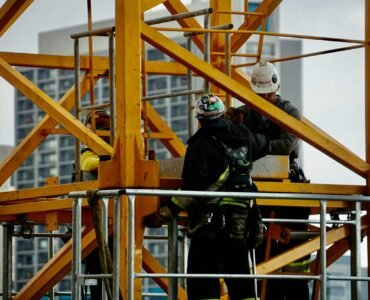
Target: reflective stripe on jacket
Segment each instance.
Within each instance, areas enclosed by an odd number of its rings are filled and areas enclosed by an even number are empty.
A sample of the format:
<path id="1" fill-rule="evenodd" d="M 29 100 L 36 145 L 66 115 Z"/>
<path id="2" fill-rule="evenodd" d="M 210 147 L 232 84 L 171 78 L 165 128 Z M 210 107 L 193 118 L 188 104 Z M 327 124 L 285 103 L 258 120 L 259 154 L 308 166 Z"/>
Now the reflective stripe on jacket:
<path id="1" fill-rule="evenodd" d="M 311 261 L 310 258 L 308 259 L 291 263 L 284 267 L 282 269 L 283 272 L 287 272 L 302 273 L 306 273 L 310 272 L 310 265 Z"/>

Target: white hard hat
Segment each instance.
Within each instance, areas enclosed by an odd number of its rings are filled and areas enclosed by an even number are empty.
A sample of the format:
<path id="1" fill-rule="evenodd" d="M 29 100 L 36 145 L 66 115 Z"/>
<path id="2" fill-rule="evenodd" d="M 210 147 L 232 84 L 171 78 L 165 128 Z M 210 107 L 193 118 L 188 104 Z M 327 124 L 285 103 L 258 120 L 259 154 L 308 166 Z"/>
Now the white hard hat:
<path id="1" fill-rule="evenodd" d="M 263 94 L 276 92 L 280 85 L 280 81 L 279 76 L 277 70 L 273 64 L 269 62 L 259 62 L 253 67 L 251 75 L 251 86 L 254 92 L 258 94 Z"/>

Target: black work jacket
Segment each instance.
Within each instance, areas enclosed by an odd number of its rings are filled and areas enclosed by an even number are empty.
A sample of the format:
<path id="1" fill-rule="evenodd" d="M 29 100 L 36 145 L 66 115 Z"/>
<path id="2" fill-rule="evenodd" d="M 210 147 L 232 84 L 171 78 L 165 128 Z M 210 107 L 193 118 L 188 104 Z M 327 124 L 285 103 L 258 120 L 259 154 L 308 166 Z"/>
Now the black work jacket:
<path id="1" fill-rule="evenodd" d="M 248 111 L 249 115 L 249 119 L 246 115 L 244 119 L 245 125 L 249 128 L 254 132 L 263 134 L 269 137 L 270 141 L 270 150 L 268 154 L 277 155 L 289 155 L 291 161 L 298 157 L 299 153 L 299 141 L 297 137 L 292 133 L 274 123 L 260 114 L 252 110 Z M 301 119 L 301 115 L 298 109 L 288 101 L 283 99 L 277 94 L 275 105 L 293 117 L 300 120 Z"/>
<path id="2" fill-rule="evenodd" d="M 269 141 L 266 136 L 252 133 L 245 125 L 235 125 L 232 121 L 220 118 L 204 125 L 189 139 L 188 146 L 185 157 L 182 175 L 183 181 L 182 190 L 206 190 L 209 186 L 217 181 L 222 173 L 226 170 L 228 164 L 225 156 L 216 145 L 212 137 L 213 136 L 220 140 L 230 147 L 239 147 L 245 144 L 248 148 L 249 160 L 252 162 L 264 156 L 268 153 L 269 145 Z"/>

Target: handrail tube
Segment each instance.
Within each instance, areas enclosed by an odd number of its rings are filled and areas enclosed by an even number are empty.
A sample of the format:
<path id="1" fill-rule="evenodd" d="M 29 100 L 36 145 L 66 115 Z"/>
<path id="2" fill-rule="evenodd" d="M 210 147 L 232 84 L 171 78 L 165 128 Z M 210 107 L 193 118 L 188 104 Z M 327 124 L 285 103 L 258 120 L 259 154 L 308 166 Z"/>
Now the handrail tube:
<path id="1" fill-rule="evenodd" d="M 320 222 L 320 220 L 303 219 L 293 219 L 273 218 L 264 218 L 261 220 L 265 223 L 300 223 L 307 224 L 305 223 L 319 224 Z M 356 225 L 356 221 L 339 220 L 327 220 L 326 224 L 343 224 Z"/>
<path id="2" fill-rule="evenodd" d="M 135 239 L 135 196 L 129 194 L 128 199 L 128 252 L 127 256 L 128 262 L 128 300 L 134 300 L 134 284 L 135 272 L 134 267 Z"/>
<path id="3" fill-rule="evenodd" d="M 142 97 L 142 100 L 147 101 L 161 99 L 173 97 L 178 96 L 193 94 L 200 94 L 204 92 L 204 90 L 202 89 L 193 90 L 189 89 L 190 90 L 185 90 L 177 92 L 167 93 L 166 94 L 154 95 Z"/>
<path id="4" fill-rule="evenodd" d="M 78 278 L 85 279 L 95 279 L 99 278 L 100 279 L 107 278 L 111 278 L 114 276 L 111 274 L 80 274 L 79 273 Z"/>
<path id="5" fill-rule="evenodd" d="M 233 29 L 233 24 L 231 23 L 227 24 L 224 24 L 210 27 L 210 29 L 215 29 L 228 30 Z M 204 34 L 201 32 L 186 32 L 182 35 L 185 37 L 191 37 L 197 35 Z"/>
<path id="6" fill-rule="evenodd" d="M 117 196 L 126 195 L 128 199 L 128 293 L 128 300 L 134 300 L 134 280 L 138 278 L 245 278 L 268 279 L 280 279 L 282 278 L 300 280 L 321 280 L 321 287 L 320 300 L 326 300 L 327 280 L 339 280 L 343 278 L 346 280 L 356 280 L 369 281 L 370 278 L 350 276 L 342 277 L 328 276 L 326 268 L 326 251 L 321 251 L 320 261 L 321 269 L 321 275 L 296 275 L 268 274 L 199 274 L 171 274 L 167 273 L 161 274 L 135 273 L 134 264 L 134 258 L 135 244 L 134 239 L 135 213 L 135 198 L 137 195 L 146 196 L 154 195 L 161 196 L 168 196 L 179 195 L 201 197 L 222 197 L 249 198 L 287 199 L 291 200 L 308 199 L 320 200 L 320 221 L 306 219 L 293 220 L 279 219 L 263 219 L 272 222 L 282 221 L 291 222 L 320 223 L 320 249 L 326 249 L 326 225 L 331 222 L 335 223 L 356 225 L 356 238 L 358 238 L 357 230 L 361 233 L 360 221 L 361 205 L 359 201 L 370 202 L 370 196 L 356 195 L 309 194 L 287 193 L 251 193 L 229 192 L 182 191 L 174 190 L 137 189 L 115 189 L 111 190 L 103 190 L 93 191 L 95 194 L 101 197 Z M 327 201 L 331 200 L 356 202 L 356 220 L 352 221 L 326 221 L 326 215 Z M 69 193 L 69 196 L 81 201 L 81 197 L 86 197 L 91 195 L 92 191 L 76 191 Z M 119 222 L 120 216 L 115 216 L 115 221 Z M 115 232 L 120 232 L 115 228 Z"/>
<path id="7" fill-rule="evenodd" d="M 88 31 L 72 34 L 69 36 L 73 39 L 77 39 L 85 37 L 94 36 L 108 36 L 110 33 L 115 32 L 115 26 L 110 27 L 102 28 L 90 31 Z"/>
<path id="8" fill-rule="evenodd" d="M 302 39 L 317 40 L 332 42 L 337 42 L 359 44 L 368 45 L 370 42 L 365 40 L 352 39 L 338 38 L 318 36 L 303 35 L 297 34 L 281 33 L 265 31 L 243 30 L 234 29 L 230 30 L 209 29 L 195 28 L 186 28 L 164 27 L 154 27 L 157 31 L 178 32 L 198 32 L 202 33 L 206 32 L 213 33 L 225 33 L 227 32 L 235 34 L 251 34 L 271 36 L 290 38 Z"/>
<path id="9" fill-rule="evenodd" d="M 144 23 L 148 25 L 152 25 L 173 21 L 180 20 L 197 16 L 205 15 L 209 15 L 213 12 L 213 8 L 207 8 L 203 9 L 190 12 L 181 13 L 164 17 L 157 18 L 149 20 L 145 20 Z"/>
<path id="10" fill-rule="evenodd" d="M 181 278 L 227 278 L 250 279 L 254 278 L 261 279 L 280 279 L 284 278 L 288 279 L 307 280 L 320 280 L 320 275 L 299 275 L 297 274 L 293 275 L 273 274 L 275 275 L 265 274 L 202 274 L 196 273 L 180 274 L 158 273 L 153 274 L 145 273 L 135 273 L 135 278 L 172 278 L 176 277 Z"/>
<path id="11" fill-rule="evenodd" d="M 114 261 L 113 268 L 113 299 L 119 299 L 119 295 L 120 291 L 119 287 L 120 283 L 120 247 L 121 237 L 119 233 L 120 233 L 120 212 L 121 208 L 120 197 L 116 196 L 114 198 L 114 218 L 113 222 L 114 232 L 118 233 L 119 234 L 115 234 L 113 244 L 113 263 Z"/>
<path id="12" fill-rule="evenodd" d="M 144 189 L 132 189 L 130 188 L 126 189 L 99 190 L 95 193 L 100 197 L 122 195 L 157 196 L 183 196 L 206 197 L 223 197 L 246 198 L 266 198 L 274 200 L 278 199 L 291 200 L 317 200 L 324 199 L 328 201 L 332 200 L 354 202 L 360 200 L 363 202 L 370 202 L 370 196 L 358 195 L 344 195 L 322 194 L 296 193 L 266 193 L 260 192 L 256 193 L 248 192 L 226 192 L 194 191 L 172 190 Z M 75 191 L 69 193 L 69 197 L 73 198 L 80 197 L 88 197 L 92 191 Z"/>
<path id="13" fill-rule="evenodd" d="M 326 200 L 321 200 L 320 203 L 320 257 L 320 261 L 321 277 L 320 296 L 320 300 L 326 300 L 327 288 L 327 277 L 326 250 L 326 204 L 327 204 Z"/>
<path id="14" fill-rule="evenodd" d="M 77 197 L 73 203 L 72 226 L 72 255 L 73 253 L 72 260 L 72 299 L 76 300 L 80 299 L 80 286 L 78 283 L 78 277 L 81 272 L 81 224 L 82 226 L 81 217 L 81 210 L 82 198 Z"/>

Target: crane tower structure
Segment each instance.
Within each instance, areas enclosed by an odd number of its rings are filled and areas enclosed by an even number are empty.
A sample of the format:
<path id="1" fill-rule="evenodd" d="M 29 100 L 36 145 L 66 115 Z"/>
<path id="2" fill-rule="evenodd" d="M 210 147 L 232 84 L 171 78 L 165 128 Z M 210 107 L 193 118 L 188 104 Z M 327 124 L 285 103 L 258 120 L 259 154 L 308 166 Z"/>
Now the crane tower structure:
<path id="1" fill-rule="evenodd" d="M 91 8 L 93 1 L 87 0 L 89 31 L 72 35 L 75 45 L 75 56 L 0 52 L 0 75 L 29 100 L 44 112 L 45 116 L 0 164 L 0 185 L 2 185 L 48 136 L 56 134 L 72 135 L 76 138 L 76 160 L 79 156 L 79 146 L 82 142 L 105 160 L 99 163 L 98 180 L 65 184 L 58 184 L 57 178 L 48 178 L 46 186 L 0 193 L 0 219 L 4 225 L 5 242 L 11 239 L 13 226 L 23 221 L 46 225 L 51 232 L 61 224 L 73 224 L 74 237 L 46 263 L 23 288 L 12 296 L 11 280 L 6 274 L 11 273 L 11 243 L 4 246 L 4 273 L 3 299 L 39 299 L 72 270 L 73 288 L 82 286 L 78 263 L 97 247 L 88 204 L 85 198 L 93 191 L 104 197 L 114 197 L 115 207 L 108 205 L 108 229 L 121 238 L 115 253 L 116 264 L 113 277 L 118 274 L 116 285 L 124 298 L 137 299 L 142 297 L 141 280 L 142 268 L 148 273 L 167 273 L 143 245 L 144 234 L 143 217 L 157 209 L 162 195 L 169 195 L 181 185 L 180 177 L 173 172 L 169 175 L 162 170 L 170 163 L 153 159 L 148 144 L 148 139 L 159 139 L 173 156 L 172 167 L 180 162 L 187 148 L 152 106 L 146 93 L 145 81 L 148 74 L 160 74 L 204 78 L 204 92 L 211 91 L 218 95 L 230 106 L 233 98 L 246 104 L 366 180 L 366 185 L 314 184 L 289 182 L 287 174 L 279 175 L 272 169 L 278 165 L 286 166 L 287 160 L 269 157 L 265 163 L 268 175 L 255 174 L 256 183 L 262 196 L 258 198 L 259 205 L 301 206 L 310 207 L 312 214 L 320 214 L 321 228 L 316 227 L 318 233 L 298 246 L 279 256 L 268 259 L 257 266 L 257 275 L 272 274 L 283 266 L 312 253 L 319 253 L 311 264 L 311 274 L 316 281 L 314 298 L 318 298 L 321 285 L 321 299 L 325 299 L 327 275 L 325 269 L 348 250 L 352 250 L 352 279 L 359 277 L 358 268 L 360 259 L 359 248 L 361 238 L 368 235 L 368 209 L 370 148 L 370 94 L 369 90 L 370 66 L 370 0 L 365 0 L 365 38 L 361 40 L 279 33 L 266 31 L 266 19 L 280 5 L 284 5 L 282 0 L 262 0 L 255 11 L 248 11 L 248 0 L 210 0 L 205 9 L 193 13 L 182 0 L 115 0 L 114 27 L 92 29 Z M 269 36 L 349 43 L 348 47 L 275 59 L 276 63 L 364 47 L 366 139 L 366 160 L 360 157 L 304 117 L 300 120 L 295 119 L 258 96 L 250 89 L 249 76 L 241 69 L 249 64 L 233 65 L 233 57 L 249 57 L 256 63 L 263 58 L 262 51 L 265 36 Z M 94 102 L 94 83 L 104 76 L 110 79 L 110 107 L 112 115 L 111 145 L 101 139 L 107 132 L 87 128 L 80 120 L 80 98 L 90 93 L 90 110 L 100 107 Z M 13 66 L 75 70 L 75 85 L 56 102 Z M 0 34 L 3 35 L 32 4 L 33 0 L 6 0 L 0 9 Z M 173 277 L 152 277 L 164 290 L 172 293 L 171 298 L 187 299 L 183 287 L 172 286 Z M 326 214 L 330 210 L 345 212 L 354 217 L 350 223 L 343 222 L 325 230 Z M 167 36 L 174 31 L 184 32 L 191 44 L 205 55 L 202 59 Z M 103 35 L 109 39 L 109 56 L 98 56 L 93 53 L 92 38 Z M 149 61 L 145 55 L 145 42 L 171 57 L 172 61 Z M 145 21 L 144 13 L 153 9 L 161 4 L 170 12 L 167 17 Z M 258 48 L 256 53 L 240 53 L 239 50 L 252 36 L 258 36 Z M 79 40 L 87 38 L 89 45 L 89 55 L 79 55 Z M 235 15 L 243 16 L 244 20 L 238 28 L 231 27 Z M 358 281 L 352 280 L 352 298 L 358 298 Z M 244 10 L 234 12 L 232 4 L 236 1 L 242 2 Z M 167 21 L 177 21 L 178 27 L 165 27 Z M 191 95 L 197 92 L 190 89 L 185 94 Z M 199 16 L 203 16 L 204 22 L 200 23 Z M 295 202 L 288 198 L 300 199 Z"/>

